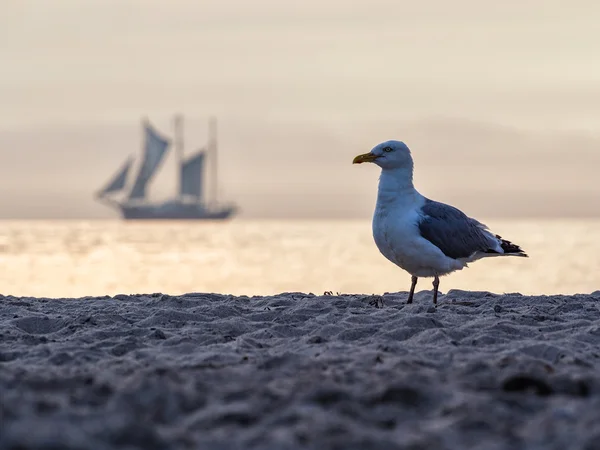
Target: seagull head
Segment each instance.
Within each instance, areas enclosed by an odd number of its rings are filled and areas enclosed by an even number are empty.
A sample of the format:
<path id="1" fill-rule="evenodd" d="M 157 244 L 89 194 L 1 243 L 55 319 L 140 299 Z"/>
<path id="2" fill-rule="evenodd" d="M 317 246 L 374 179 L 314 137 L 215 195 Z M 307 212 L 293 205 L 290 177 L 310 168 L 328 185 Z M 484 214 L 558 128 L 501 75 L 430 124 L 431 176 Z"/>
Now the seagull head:
<path id="1" fill-rule="evenodd" d="M 370 152 L 356 156 L 353 161 L 353 164 L 359 164 L 367 162 L 371 162 L 379 166 L 384 170 L 393 169 L 412 169 L 413 165 L 412 157 L 408 147 L 403 141 L 389 140 L 390 141 L 383 142 L 374 147 Z"/>

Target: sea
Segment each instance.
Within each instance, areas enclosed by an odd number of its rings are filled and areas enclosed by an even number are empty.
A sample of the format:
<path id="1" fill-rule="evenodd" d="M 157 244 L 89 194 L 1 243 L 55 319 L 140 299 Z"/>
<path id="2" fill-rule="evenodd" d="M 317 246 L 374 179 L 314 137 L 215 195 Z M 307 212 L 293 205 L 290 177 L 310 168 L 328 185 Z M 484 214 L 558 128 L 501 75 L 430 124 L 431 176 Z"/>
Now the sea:
<path id="1" fill-rule="evenodd" d="M 104 220 L 88 221 L 0 221 L 0 295 L 64 298 L 124 294 L 142 294 L 161 293 L 175 295 L 194 292 L 245 295 L 270 295 L 284 292 L 381 294 L 409 290 L 410 276 L 384 258 L 373 244 L 370 220 L 249 220 L 238 219 L 227 222 L 168 222 Z M 600 289 L 600 220 L 483 220 L 493 231 L 522 246 L 530 258 L 505 257 L 484 259 L 473 263 L 467 268 L 441 279 L 440 292 L 456 289 L 529 294 L 562 294 L 589 293 Z M 417 290 L 431 290 L 431 279 L 420 279 Z"/>

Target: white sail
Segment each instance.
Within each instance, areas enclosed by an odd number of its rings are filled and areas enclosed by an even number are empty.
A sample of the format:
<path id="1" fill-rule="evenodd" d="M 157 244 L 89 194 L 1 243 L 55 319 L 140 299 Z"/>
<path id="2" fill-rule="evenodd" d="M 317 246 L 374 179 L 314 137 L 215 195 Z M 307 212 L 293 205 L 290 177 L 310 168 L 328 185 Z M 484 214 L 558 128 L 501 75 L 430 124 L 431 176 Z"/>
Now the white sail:
<path id="1" fill-rule="evenodd" d="M 145 197 L 146 193 L 146 188 L 149 182 L 159 167 L 165 155 L 170 143 L 167 139 L 160 136 L 149 123 L 145 123 L 145 144 L 143 160 L 133 187 L 129 196 L 130 199 L 140 199 Z"/>
<path id="2" fill-rule="evenodd" d="M 183 163 L 181 169 L 180 196 L 193 196 L 200 200 L 203 193 L 203 173 L 205 157 L 205 152 L 202 151 L 193 156 Z"/>
<path id="3" fill-rule="evenodd" d="M 130 157 L 124 164 L 122 167 L 111 180 L 98 194 L 99 196 L 103 196 L 109 193 L 115 192 L 119 191 L 123 189 L 126 183 L 128 174 L 131 167 L 133 161 L 133 157 Z"/>

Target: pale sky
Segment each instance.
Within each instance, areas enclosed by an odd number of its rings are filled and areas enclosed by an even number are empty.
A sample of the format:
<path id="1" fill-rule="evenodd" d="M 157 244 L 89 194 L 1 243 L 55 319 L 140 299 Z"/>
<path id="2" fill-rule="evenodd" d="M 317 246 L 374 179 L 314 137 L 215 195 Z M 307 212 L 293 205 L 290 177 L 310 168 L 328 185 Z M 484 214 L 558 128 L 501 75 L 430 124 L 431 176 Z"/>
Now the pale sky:
<path id="1" fill-rule="evenodd" d="M 219 115 L 223 193 L 242 204 L 245 216 L 369 216 L 372 208 L 376 171 L 348 165 L 353 156 L 388 138 L 405 139 L 415 154 L 418 179 L 431 197 L 454 202 L 476 214 L 520 215 L 533 203 L 540 214 L 583 215 L 600 195 L 595 168 L 600 161 L 600 3 L 594 1 L 530 0 L 486 3 L 479 0 L 381 1 L 310 0 L 299 2 L 268 0 L 241 1 L 146 0 L 3 0 L 0 9 L 0 184 L 0 217 L 110 217 L 112 212 L 94 201 L 91 194 L 110 177 L 129 153 L 139 151 L 139 119 L 146 114 L 164 133 L 170 133 L 169 115 L 176 112 L 186 113 L 188 146 L 201 146 L 207 114 Z M 167 195 L 173 187 L 168 174 L 176 170 L 167 163 L 165 179 L 152 186 L 156 195 Z"/>

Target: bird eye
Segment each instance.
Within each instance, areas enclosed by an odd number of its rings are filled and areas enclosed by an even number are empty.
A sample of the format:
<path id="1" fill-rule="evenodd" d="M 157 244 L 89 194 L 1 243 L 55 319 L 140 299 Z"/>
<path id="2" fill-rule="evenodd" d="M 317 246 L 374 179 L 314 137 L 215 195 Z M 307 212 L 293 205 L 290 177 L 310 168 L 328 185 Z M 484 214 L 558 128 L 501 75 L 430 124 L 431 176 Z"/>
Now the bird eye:
<path id="1" fill-rule="evenodd" d="M 388 146 L 389 147 L 384 147 L 383 150 L 385 152 L 392 152 L 393 150 L 393 148 L 392 148 Z"/>

